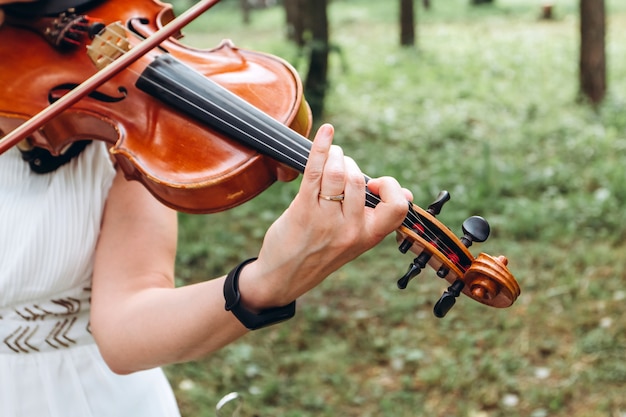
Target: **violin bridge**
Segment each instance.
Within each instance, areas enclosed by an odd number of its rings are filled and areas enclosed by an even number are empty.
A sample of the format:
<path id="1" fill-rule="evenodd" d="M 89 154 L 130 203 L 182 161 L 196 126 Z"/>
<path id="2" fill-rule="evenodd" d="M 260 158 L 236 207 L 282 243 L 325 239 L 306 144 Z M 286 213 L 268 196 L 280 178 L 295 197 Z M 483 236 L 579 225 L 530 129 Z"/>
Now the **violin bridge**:
<path id="1" fill-rule="evenodd" d="M 119 21 L 108 25 L 97 35 L 94 38 L 93 42 L 87 48 L 87 53 L 89 57 L 99 70 L 102 69 L 130 50 L 130 44 L 126 37 L 126 31 Z"/>

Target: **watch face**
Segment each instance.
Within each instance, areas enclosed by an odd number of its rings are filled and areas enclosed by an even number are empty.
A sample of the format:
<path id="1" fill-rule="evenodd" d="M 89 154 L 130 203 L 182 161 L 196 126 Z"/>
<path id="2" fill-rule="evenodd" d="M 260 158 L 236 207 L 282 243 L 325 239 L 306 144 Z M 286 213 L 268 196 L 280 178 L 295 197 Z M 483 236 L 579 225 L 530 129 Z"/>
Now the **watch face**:
<path id="1" fill-rule="evenodd" d="M 9 14 L 20 17 L 27 18 L 31 18 L 52 15 L 57 15 L 70 9 L 73 8 L 78 12 L 86 10 L 106 0 L 39 0 L 39 1 L 24 3 L 16 3 L 3 6 L 4 10 Z"/>

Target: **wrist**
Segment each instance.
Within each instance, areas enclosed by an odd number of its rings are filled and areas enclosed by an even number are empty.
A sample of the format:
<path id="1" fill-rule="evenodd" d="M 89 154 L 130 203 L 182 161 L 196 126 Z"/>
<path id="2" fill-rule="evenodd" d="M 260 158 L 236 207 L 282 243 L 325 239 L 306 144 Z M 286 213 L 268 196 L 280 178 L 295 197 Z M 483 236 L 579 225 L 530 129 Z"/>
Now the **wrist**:
<path id="1" fill-rule="evenodd" d="M 253 258 L 253 260 L 245 261 L 241 264 L 243 268 L 239 271 L 238 284 L 242 304 L 247 308 L 252 311 L 258 312 L 264 309 L 270 308 L 277 305 L 286 304 L 287 302 L 281 303 L 281 300 L 277 298 L 277 294 L 271 291 L 271 285 L 267 283 L 270 272 L 263 268 L 258 258 Z"/>
<path id="2" fill-rule="evenodd" d="M 223 289 L 225 300 L 225 309 L 232 312 L 240 322 L 247 328 L 251 330 L 257 329 L 287 320 L 295 315 L 295 300 L 286 305 L 277 307 L 263 308 L 244 302 L 239 287 L 239 278 L 244 268 L 249 264 L 254 262 L 257 258 L 251 258 L 237 265 L 234 269 L 230 271 L 225 280 Z"/>

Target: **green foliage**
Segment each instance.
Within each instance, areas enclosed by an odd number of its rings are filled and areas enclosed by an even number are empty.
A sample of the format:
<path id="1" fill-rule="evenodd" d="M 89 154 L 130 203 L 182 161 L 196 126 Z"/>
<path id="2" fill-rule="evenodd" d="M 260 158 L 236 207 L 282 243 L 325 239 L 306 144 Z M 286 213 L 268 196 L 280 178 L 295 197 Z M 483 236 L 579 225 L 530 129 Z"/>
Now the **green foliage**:
<path id="1" fill-rule="evenodd" d="M 453 197 L 439 217 L 458 234 L 462 220 L 475 213 L 485 216 L 492 224 L 492 237 L 471 251 L 507 255 L 522 288 L 522 297 L 509 309 L 495 310 L 463 298 L 444 320 L 432 317 L 432 304 L 446 286 L 427 270 L 400 292 L 394 284 L 411 259 L 398 254 L 393 237 L 344 268 L 299 301 L 298 314 L 291 322 L 253 333 L 203 361 L 167 367 L 185 416 L 211 416 L 218 398 L 234 390 L 246 397 L 243 416 L 462 416 L 467 417 L 626 416 L 626 388 L 624 298 L 626 215 L 626 188 L 623 171 L 626 143 L 626 78 L 625 43 L 626 5 L 616 0 L 607 2 L 609 96 L 596 111 L 576 102 L 578 37 L 577 1 L 555 0 L 555 21 L 538 21 L 540 1 L 498 0 L 492 5 L 471 8 L 468 0 L 432 1 L 432 10 L 418 9 L 418 45 L 415 49 L 399 48 L 395 1 L 336 0 L 330 5 L 331 35 L 336 51 L 331 60 L 331 86 L 324 120 L 336 125 L 336 141 L 370 176 L 393 175 L 414 192 L 416 204 L 427 205 L 440 189 L 448 189 Z M 265 230 L 290 202 L 299 186 L 295 183 L 277 184 L 252 201 L 227 212 L 203 216 L 181 215 L 179 269 L 180 285 L 221 274 L 258 251 Z M 305 64 L 296 50 L 284 40 L 282 11 L 277 7 L 253 11 L 251 25 L 243 26 L 235 1 L 224 1 L 188 28 L 186 42 L 208 49 L 227 36 L 240 46 L 283 56 L 300 70 Z"/>

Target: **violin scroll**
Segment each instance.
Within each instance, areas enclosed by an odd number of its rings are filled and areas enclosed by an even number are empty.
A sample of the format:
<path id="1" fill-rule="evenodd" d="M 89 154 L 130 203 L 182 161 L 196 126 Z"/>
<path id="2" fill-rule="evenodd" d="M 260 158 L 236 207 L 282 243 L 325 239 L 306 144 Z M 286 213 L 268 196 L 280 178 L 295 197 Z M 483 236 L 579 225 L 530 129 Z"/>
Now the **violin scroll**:
<path id="1" fill-rule="evenodd" d="M 398 288 L 405 289 L 411 279 L 416 276 L 428 265 L 434 269 L 439 277 L 445 279 L 451 284 L 436 303 L 433 310 L 436 317 L 444 317 L 455 304 L 461 293 L 483 304 L 498 308 L 510 307 L 516 300 L 521 292 L 519 285 L 507 267 L 508 261 L 504 256 L 495 257 L 482 253 L 475 259 L 467 249 L 475 242 L 484 242 L 490 234 L 490 226 L 486 220 L 478 216 L 469 217 L 462 225 L 463 236 L 456 238 L 449 229 L 435 218 L 450 197 L 448 191 L 442 191 L 426 211 L 415 205 L 410 206 L 408 215 L 398 232 L 402 241 L 398 249 L 404 254 L 410 250 L 417 255 L 406 272 L 397 282 Z"/>
<path id="2" fill-rule="evenodd" d="M 508 260 L 505 256 L 493 257 L 485 253 L 481 253 L 472 264 L 470 268 L 466 273 L 464 279 L 467 289 L 467 295 L 477 301 L 490 306 L 501 308 L 505 308 L 511 306 L 521 293 L 520 287 L 514 277 L 507 268 Z"/>

